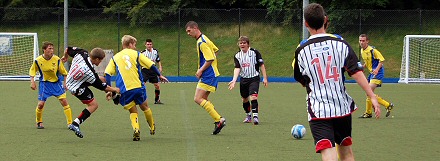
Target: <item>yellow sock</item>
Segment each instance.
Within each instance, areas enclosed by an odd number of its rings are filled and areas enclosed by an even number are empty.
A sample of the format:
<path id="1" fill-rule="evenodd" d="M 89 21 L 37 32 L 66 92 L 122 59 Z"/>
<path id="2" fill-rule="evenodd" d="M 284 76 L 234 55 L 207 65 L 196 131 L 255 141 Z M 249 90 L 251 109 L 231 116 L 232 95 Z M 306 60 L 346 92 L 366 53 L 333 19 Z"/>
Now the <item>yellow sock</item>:
<path id="1" fill-rule="evenodd" d="M 70 105 L 65 106 L 63 107 L 64 109 L 64 113 L 66 117 L 66 120 L 68 125 L 71 124 L 72 124 L 72 114 L 71 110 Z"/>
<path id="2" fill-rule="evenodd" d="M 376 97 L 378 101 L 378 103 L 385 107 L 387 107 L 391 104 L 385 100 L 378 95 L 376 93 Z"/>
<path id="3" fill-rule="evenodd" d="M 151 130 L 154 130 L 155 127 L 154 126 L 155 122 L 154 124 L 154 120 L 151 108 L 147 109 L 149 110 L 143 111 L 147 121 Z"/>
<path id="4" fill-rule="evenodd" d="M 136 113 L 130 113 L 130 118 L 133 129 L 134 130 L 139 130 L 139 129 L 138 114 Z"/>
<path id="5" fill-rule="evenodd" d="M 370 114 L 372 114 L 373 109 L 372 104 L 372 103 L 369 97 L 367 97 L 366 102 L 366 109 L 365 113 Z"/>
<path id="6" fill-rule="evenodd" d="M 43 110 L 45 109 L 39 109 L 37 105 L 36 112 L 36 122 L 39 123 L 37 122 L 42 122 L 42 118 Z"/>
<path id="7" fill-rule="evenodd" d="M 205 100 L 203 100 L 200 105 L 201 106 L 205 109 L 214 120 L 216 122 L 220 121 L 221 116 L 218 113 L 215 109 L 213 104 L 209 101 Z"/>

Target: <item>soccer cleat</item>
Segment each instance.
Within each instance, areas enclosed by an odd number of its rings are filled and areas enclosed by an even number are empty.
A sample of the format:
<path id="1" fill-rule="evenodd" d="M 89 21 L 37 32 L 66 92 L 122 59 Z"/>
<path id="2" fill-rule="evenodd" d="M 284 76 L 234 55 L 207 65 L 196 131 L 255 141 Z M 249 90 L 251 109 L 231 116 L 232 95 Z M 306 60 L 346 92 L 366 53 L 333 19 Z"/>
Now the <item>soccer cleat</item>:
<path id="1" fill-rule="evenodd" d="M 44 129 L 43 122 L 38 122 L 36 125 L 37 129 Z"/>
<path id="2" fill-rule="evenodd" d="M 157 102 L 156 100 L 154 104 L 165 104 L 163 103 L 159 100 Z"/>
<path id="3" fill-rule="evenodd" d="M 73 131 L 74 133 L 75 131 L 75 135 L 80 138 L 83 138 L 83 136 L 80 130 L 79 126 L 73 125 L 75 124 L 70 124 L 69 126 L 69 130 Z"/>
<path id="4" fill-rule="evenodd" d="M 253 119 L 253 123 L 254 125 L 258 125 L 259 124 L 259 120 L 257 116 L 254 116 Z"/>
<path id="5" fill-rule="evenodd" d="M 226 124 L 226 122 L 225 118 L 221 118 L 219 122 L 218 122 L 213 123 L 215 124 L 214 130 L 212 134 L 215 135 L 217 135 L 222 129 Z"/>
<path id="6" fill-rule="evenodd" d="M 371 118 L 372 116 L 372 114 L 365 113 L 358 118 Z"/>
<path id="7" fill-rule="evenodd" d="M 245 119 L 244 118 L 243 123 L 251 123 L 252 121 L 251 115 L 247 115 Z"/>
<path id="8" fill-rule="evenodd" d="M 112 93 L 113 97 L 112 98 L 115 105 L 118 105 L 120 102 L 120 97 L 121 95 L 120 94 L 116 94 L 115 92 Z"/>
<path id="9" fill-rule="evenodd" d="M 151 128 L 150 126 L 150 135 L 154 135 L 155 133 L 155 128 L 156 130 L 155 125 L 154 123 Z"/>
<path id="10" fill-rule="evenodd" d="M 392 109 L 393 109 L 394 105 L 393 103 L 389 103 L 391 104 L 387 107 L 386 108 L 387 113 L 386 111 L 386 116 L 387 118 L 390 114 Z"/>
<path id="11" fill-rule="evenodd" d="M 135 130 L 133 136 L 133 141 L 139 141 L 140 139 L 140 131 L 139 130 Z"/>

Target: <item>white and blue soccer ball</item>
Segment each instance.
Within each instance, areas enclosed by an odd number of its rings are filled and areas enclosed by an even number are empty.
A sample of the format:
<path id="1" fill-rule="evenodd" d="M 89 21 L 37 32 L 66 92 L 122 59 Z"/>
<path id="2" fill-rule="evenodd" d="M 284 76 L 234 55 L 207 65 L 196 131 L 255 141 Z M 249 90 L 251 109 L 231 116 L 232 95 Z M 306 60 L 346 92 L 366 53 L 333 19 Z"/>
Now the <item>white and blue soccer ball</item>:
<path id="1" fill-rule="evenodd" d="M 306 133 L 306 129 L 303 125 L 299 124 L 294 125 L 291 129 L 291 134 L 294 138 L 298 139 L 302 139 L 305 135 Z"/>

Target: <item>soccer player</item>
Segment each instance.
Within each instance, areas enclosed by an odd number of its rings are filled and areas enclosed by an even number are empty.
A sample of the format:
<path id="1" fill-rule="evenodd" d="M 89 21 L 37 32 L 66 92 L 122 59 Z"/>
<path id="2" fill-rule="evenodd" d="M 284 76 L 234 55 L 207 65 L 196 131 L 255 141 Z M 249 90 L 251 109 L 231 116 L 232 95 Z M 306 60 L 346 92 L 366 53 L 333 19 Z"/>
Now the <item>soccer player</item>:
<path id="1" fill-rule="evenodd" d="M 72 119 L 71 110 L 70 106 L 67 101 L 65 92 L 66 86 L 66 78 L 67 72 L 64 66 L 59 57 L 53 54 L 54 50 L 53 43 L 49 42 L 44 42 L 42 47 L 43 51 L 43 54 L 37 57 L 30 68 L 29 72 L 31 85 L 30 86 L 32 90 L 37 90 L 36 84 L 34 78 L 38 71 L 40 75 L 39 81 L 39 85 L 38 104 L 36 108 L 36 125 L 37 129 L 44 129 L 42 117 L 45 103 L 48 97 L 55 96 L 59 100 L 64 109 L 64 113 L 66 117 L 67 125 L 68 126 L 72 123 Z M 64 77 L 64 81 L 63 84 L 59 78 L 62 74 Z"/>
<path id="2" fill-rule="evenodd" d="M 369 44 L 369 39 L 367 35 L 362 33 L 359 37 L 359 43 L 361 47 L 361 55 L 364 62 L 363 66 L 367 68 L 368 69 L 370 73 L 368 77 L 369 86 L 370 86 L 373 91 L 378 87 L 382 87 L 382 80 L 384 77 L 384 70 L 383 63 L 385 59 L 384 58 L 382 54 L 374 47 L 370 45 Z M 380 104 L 386 108 L 386 116 L 387 118 L 390 114 L 390 113 L 394 106 L 394 104 L 387 101 L 382 98 L 378 95 L 376 95 L 376 97 L 379 103 Z M 363 114 L 358 118 L 371 118 L 372 116 L 372 105 L 371 101 L 367 96 L 366 101 L 366 110 L 364 114 Z"/>
<path id="3" fill-rule="evenodd" d="M 133 141 L 140 141 L 140 128 L 138 120 L 138 111 L 135 105 L 139 105 L 145 116 L 150 128 L 150 134 L 155 135 L 155 125 L 152 111 L 149 107 L 147 101 L 147 95 L 145 87 L 143 83 L 141 69 L 142 67 L 153 70 L 159 77 L 161 81 L 168 82 L 167 78 L 161 75 L 158 69 L 155 67 L 154 62 L 136 50 L 137 39 L 135 37 L 128 35 L 124 35 L 122 38 L 122 43 L 123 49 L 115 55 L 113 56 L 105 70 L 106 78 L 107 81 L 110 85 L 111 79 L 110 75 L 116 75 L 116 87 L 120 88 L 121 92 L 120 99 L 120 103 L 125 109 L 129 111 L 130 115 L 131 124 L 134 131 L 133 137 Z"/>
<path id="4" fill-rule="evenodd" d="M 142 74 L 144 83 L 148 82 L 147 81 L 147 80 L 154 85 L 155 89 L 155 100 L 154 104 L 163 104 L 160 99 L 160 87 L 159 83 L 158 76 L 155 72 L 150 69 L 142 68 Z M 145 43 L 146 49 L 140 52 L 150 59 L 156 64 L 158 65 L 159 72 L 162 73 L 162 65 L 161 65 L 159 53 L 157 49 L 153 48 L 153 43 L 151 39 L 146 39 Z"/>
<path id="5" fill-rule="evenodd" d="M 105 52 L 100 48 L 94 48 L 89 54 L 86 50 L 75 47 L 67 47 L 64 52 L 64 56 L 62 57 L 62 61 L 67 61 L 68 57 L 73 57 L 71 68 L 67 76 L 67 89 L 84 104 L 88 105 L 81 113 L 73 122 L 68 128 L 75 133 L 78 137 L 83 138 L 83 136 L 80 130 L 80 126 L 91 114 L 97 110 L 98 106 L 98 102 L 95 100 L 93 92 L 87 86 L 92 86 L 102 91 L 110 91 L 119 93 L 119 89 L 109 86 L 101 80 L 106 80 L 102 77 L 99 77 L 92 66 L 95 65 L 97 66 L 101 63 L 105 56 Z"/>
<path id="6" fill-rule="evenodd" d="M 321 153 L 322 160 L 338 160 L 338 154 L 340 160 L 354 160 L 353 152 L 351 147 L 352 143 L 351 131 L 352 127 L 352 114 L 357 108 L 353 100 L 346 91 L 344 83 L 344 72 L 347 71 L 349 76 L 355 79 L 360 86 L 370 98 L 375 109 L 375 114 L 376 118 L 380 118 L 380 110 L 378 102 L 365 77 L 362 71 L 362 66 L 359 62 L 354 51 L 348 43 L 339 36 L 325 33 L 324 23 L 327 21 L 323 7 L 316 3 L 310 3 L 304 10 L 305 24 L 311 35 L 307 40 L 301 42 L 295 52 L 294 67 L 294 78 L 306 88 L 307 96 L 306 103 L 310 128 L 314 139 L 316 153 Z"/>
<path id="7" fill-rule="evenodd" d="M 240 94 L 242 98 L 243 106 L 246 116 L 243 122 L 245 123 L 249 123 L 253 121 L 254 126 L 259 124 L 259 116 L 258 118 L 259 107 L 257 99 L 258 99 L 258 95 L 260 79 L 260 69 L 263 76 L 263 83 L 266 88 L 268 83 L 264 62 L 262 57 L 259 51 L 253 48 L 250 48 L 249 38 L 246 36 L 241 36 L 238 40 L 238 44 L 241 50 L 235 54 L 234 58 L 235 66 L 233 78 L 231 82 L 229 82 L 229 90 L 232 90 L 235 86 L 235 82 L 240 74 Z M 250 101 L 248 100 L 250 95 Z"/>
<path id="8" fill-rule="evenodd" d="M 213 119 L 215 126 L 212 134 L 217 135 L 226 124 L 226 120 L 215 110 L 214 106 L 208 99 L 208 97 L 211 92 L 215 92 L 218 84 L 217 78 L 220 74 L 217 67 L 217 61 L 216 54 L 219 49 L 215 45 L 206 35 L 202 34 L 199 28 L 197 23 L 193 21 L 189 21 L 185 26 L 187 34 L 191 37 L 196 38 L 197 51 L 199 60 L 198 61 L 198 69 L 195 75 L 199 81 L 196 88 L 194 99 L 195 102 L 206 110 Z"/>

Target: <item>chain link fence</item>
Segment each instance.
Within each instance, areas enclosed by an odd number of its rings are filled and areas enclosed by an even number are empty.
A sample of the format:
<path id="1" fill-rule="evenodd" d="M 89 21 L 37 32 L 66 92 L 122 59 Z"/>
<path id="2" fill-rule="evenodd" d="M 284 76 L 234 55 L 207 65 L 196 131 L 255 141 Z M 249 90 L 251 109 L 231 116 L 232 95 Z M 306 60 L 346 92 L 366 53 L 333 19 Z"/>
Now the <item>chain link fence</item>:
<path id="1" fill-rule="evenodd" d="M 151 37 L 160 54 L 165 75 L 182 76 L 193 76 L 197 66 L 196 44 L 194 39 L 186 35 L 185 24 L 191 20 L 198 22 L 202 32 L 208 36 L 220 49 L 219 59 L 220 69 L 223 76 L 231 76 L 233 72 L 233 56 L 239 49 L 237 45 L 237 38 L 241 35 L 249 36 L 251 40 L 251 46 L 259 50 L 265 59 L 270 76 L 291 76 L 291 62 L 295 48 L 302 39 L 302 10 L 276 11 L 270 11 L 263 9 L 181 9 L 175 13 L 166 13 L 159 16 L 155 13 L 161 13 L 161 9 L 154 9 L 142 10 L 134 22 L 126 14 L 105 12 L 104 9 L 69 9 L 68 14 L 68 38 L 70 46 L 77 46 L 90 50 L 95 47 L 99 47 L 115 51 L 121 50 L 120 38 L 125 34 L 129 34 L 138 38 L 137 49 L 141 50 L 145 49 L 144 40 Z M 382 53 L 398 53 L 388 57 L 387 66 L 399 66 L 390 72 L 397 73 L 391 77 L 398 77 L 400 67 L 403 39 L 404 35 L 415 34 L 440 34 L 438 27 L 440 23 L 440 11 L 434 10 L 339 10 L 329 11 L 330 23 L 329 33 L 338 33 L 354 46 L 355 51 L 359 51 L 358 42 L 358 35 L 365 32 L 370 36 L 372 45 L 376 46 Z M 1 32 L 34 32 L 38 33 L 40 44 L 44 41 L 50 41 L 55 43 L 55 53 L 62 54 L 64 46 L 63 42 L 64 36 L 63 8 L 0 8 L 0 28 Z"/>

